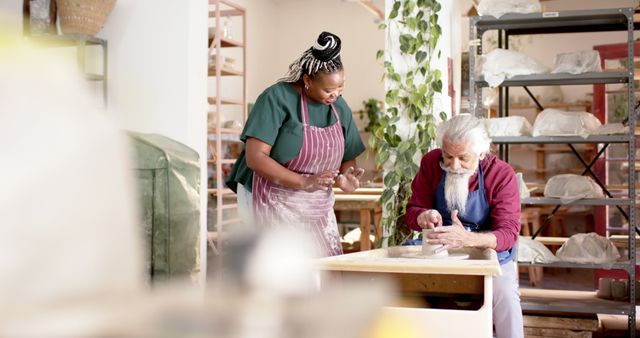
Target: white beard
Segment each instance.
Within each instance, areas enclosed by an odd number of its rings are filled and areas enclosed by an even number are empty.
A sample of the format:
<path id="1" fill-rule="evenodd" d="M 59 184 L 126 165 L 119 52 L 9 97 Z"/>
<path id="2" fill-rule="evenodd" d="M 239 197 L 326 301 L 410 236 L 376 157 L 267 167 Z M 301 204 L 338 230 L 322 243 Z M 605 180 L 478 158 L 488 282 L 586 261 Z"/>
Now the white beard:
<path id="1" fill-rule="evenodd" d="M 444 191 L 445 199 L 449 211 L 458 210 L 458 216 L 462 216 L 465 214 L 467 201 L 469 192 L 469 181 L 477 169 L 477 162 L 474 170 L 464 169 L 454 170 L 444 166 L 444 164 L 440 163 L 441 168 L 446 172 Z"/>

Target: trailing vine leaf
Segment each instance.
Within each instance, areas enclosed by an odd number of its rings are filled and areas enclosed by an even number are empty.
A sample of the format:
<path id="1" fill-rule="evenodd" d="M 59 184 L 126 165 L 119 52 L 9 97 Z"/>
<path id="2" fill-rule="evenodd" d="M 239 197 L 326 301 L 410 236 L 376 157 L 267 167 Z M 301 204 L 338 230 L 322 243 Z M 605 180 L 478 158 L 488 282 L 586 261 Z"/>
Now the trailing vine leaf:
<path id="1" fill-rule="evenodd" d="M 396 69 L 392 53 L 378 51 L 376 57 L 385 57 L 384 66 L 388 89 L 385 96 L 385 113 L 378 121 L 378 125 L 372 126 L 373 138 L 369 143 L 376 151 L 376 165 L 385 167 L 384 189 L 380 200 L 385 214 L 382 221 L 387 236 L 386 244 L 390 246 L 402 244 L 413 232 L 403 224 L 403 217 L 411 191 L 411 183 L 419 168 L 416 160 L 433 146 L 437 119 L 445 120 L 446 116 L 442 111 L 438 115 L 433 111 L 434 95 L 442 91 L 441 71 L 437 69 L 432 69 L 430 65 L 433 57 L 440 57 L 440 51 L 436 50 L 437 43 L 441 35 L 441 28 L 438 24 L 438 13 L 441 7 L 437 0 L 395 0 L 386 23 L 379 25 L 380 29 L 398 28 L 398 38 L 390 41 L 391 49 L 399 50 L 401 58 L 406 61 L 408 68 Z M 398 127 L 401 116 L 408 120 L 410 126 Z"/>

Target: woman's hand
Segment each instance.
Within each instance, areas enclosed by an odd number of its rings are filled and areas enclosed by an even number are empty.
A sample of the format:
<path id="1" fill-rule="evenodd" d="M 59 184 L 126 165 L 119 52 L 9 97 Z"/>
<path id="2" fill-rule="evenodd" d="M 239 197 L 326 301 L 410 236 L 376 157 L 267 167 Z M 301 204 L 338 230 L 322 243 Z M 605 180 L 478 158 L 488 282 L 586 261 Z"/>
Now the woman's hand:
<path id="1" fill-rule="evenodd" d="M 350 193 L 356 191 L 360 186 L 360 179 L 363 175 L 365 171 L 361 168 L 354 169 L 353 167 L 349 167 L 344 173 L 339 175 L 337 179 L 338 187 L 345 192 Z"/>
<path id="2" fill-rule="evenodd" d="M 309 192 L 313 192 L 319 190 L 325 191 L 331 189 L 331 188 L 335 182 L 335 179 L 339 172 L 336 170 L 329 170 L 331 171 L 326 171 L 310 176 L 304 178 L 304 183 L 303 190 Z"/>

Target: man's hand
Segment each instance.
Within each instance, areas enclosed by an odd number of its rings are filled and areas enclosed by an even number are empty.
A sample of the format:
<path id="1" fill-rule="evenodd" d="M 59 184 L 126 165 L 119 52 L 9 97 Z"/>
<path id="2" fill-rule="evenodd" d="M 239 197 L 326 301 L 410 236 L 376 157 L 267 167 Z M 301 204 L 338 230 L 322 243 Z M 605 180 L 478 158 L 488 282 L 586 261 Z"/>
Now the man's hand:
<path id="1" fill-rule="evenodd" d="M 434 209 L 430 209 L 423 212 L 418 216 L 417 220 L 417 224 L 422 228 L 434 228 L 438 226 L 442 226 L 442 218 L 438 211 Z"/>
<path id="2" fill-rule="evenodd" d="M 365 171 L 361 168 L 354 169 L 353 167 L 349 167 L 343 174 L 338 175 L 337 180 L 338 187 L 344 191 L 348 193 L 356 191 L 360 186 L 360 179 L 363 175 Z"/>
<path id="3" fill-rule="evenodd" d="M 443 247 L 436 250 L 437 253 L 450 249 L 456 248 L 471 247 L 475 246 L 476 241 L 475 241 L 477 234 L 475 234 L 466 230 L 457 216 L 457 210 L 455 210 L 451 213 L 451 217 L 453 224 L 450 226 L 440 226 L 436 227 L 434 232 L 429 235 L 428 243 L 433 244 L 443 244 Z"/>

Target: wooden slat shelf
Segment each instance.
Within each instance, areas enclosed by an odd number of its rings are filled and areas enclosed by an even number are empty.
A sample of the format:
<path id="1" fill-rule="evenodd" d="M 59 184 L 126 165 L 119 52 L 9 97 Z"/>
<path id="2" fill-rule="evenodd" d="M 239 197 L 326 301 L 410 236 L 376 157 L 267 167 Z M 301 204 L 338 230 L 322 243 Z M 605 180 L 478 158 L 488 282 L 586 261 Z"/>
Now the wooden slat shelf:
<path id="1" fill-rule="evenodd" d="M 228 134 L 235 135 L 239 135 L 242 133 L 242 129 L 224 128 L 220 128 L 219 130 L 221 134 Z M 209 134 L 215 134 L 217 130 L 216 128 L 209 128 L 208 131 Z"/>
<path id="2" fill-rule="evenodd" d="M 235 3 L 225 0 L 219 0 L 221 3 L 225 5 L 241 12 L 242 12 L 243 15 L 246 11 L 244 7 Z M 211 3 L 211 0 L 210 1 L 209 3 Z"/>
<path id="3" fill-rule="evenodd" d="M 222 224 L 225 225 L 241 223 L 239 222 L 243 221 L 239 218 L 233 218 L 235 219 L 231 219 L 223 220 Z"/>
<path id="4" fill-rule="evenodd" d="M 222 195 L 228 195 L 235 194 L 231 189 L 225 188 L 226 189 L 222 189 Z M 218 189 L 208 189 L 208 193 L 214 196 L 218 195 Z"/>
<path id="5" fill-rule="evenodd" d="M 216 231 L 208 231 L 207 234 L 207 239 L 211 241 L 216 241 L 221 239 L 224 240 L 228 240 L 229 236 L 228 232 L 227 234 L 226 232 L 221 235 L 220 232 Z"/>
<path id="6" fill-rule="evenodd" d="M 223 210 L 233 209 L 237 209 L 238 208 L 238 204 L 226 204 L 228 205 L 224 205 L 220 208 Z"/>
<path id="7" fill-rule="evenodd" d="M 243 104 L 243 100 L 225 98 L 221 98 L 221 104 L 226 105 L 241 105 Z M 216 98 L 214 97 L 208 97 L 208 103 L 212 105 L 215 105 L 216 103 Z"/>
<path id="8" fill-rule="evenodd" d="M 234 164 L 236 161 L 236 159 L 224 159 L 219 161 L 223 164 Z M 213 164 L 218 162 L 218 160 L 207 160 L 207 163 Z"/>
<path id="9" fill-rule="evenodd" d="M 243 75 L 243 71 L 234 69 L 232 68 L 227 68 L 223 67 L 221 70 L 221 75 L 224 76 L 241 76 Z M 210 67 L 208 73 L 209 76 L 213 76 L 213 77 L 217 76 L 216 73 L 216 68 L 214 67 Z"/>
<path id="10" fill-rule="evenodd" d="M 238 134 L 226 133 L 225 134 L 221 133 L 220 136 L 221 141 L 226 142 L 231 142 L 238 143 L 242 142 L 240 139 Z M 215 142 L 217 138 L 217 134 L 214 132 L 208 134 L 208 139 L 213 142 Z"/>
<path id="11" fill-rule="evenodd" d="M 224 38 L 224 37 L 220 39 L 221 47 L 224 48 L 229 48 L 244 47 L 244 46 L 243 42 L 232 39 L 226 38 Z M 209 44 L 212 48 L 216 47 L 212 45 L 214 38 L 215 37 L 209 37 Z"/>

